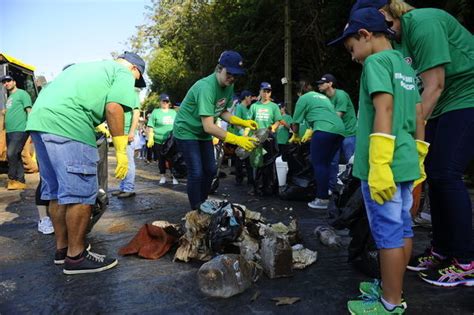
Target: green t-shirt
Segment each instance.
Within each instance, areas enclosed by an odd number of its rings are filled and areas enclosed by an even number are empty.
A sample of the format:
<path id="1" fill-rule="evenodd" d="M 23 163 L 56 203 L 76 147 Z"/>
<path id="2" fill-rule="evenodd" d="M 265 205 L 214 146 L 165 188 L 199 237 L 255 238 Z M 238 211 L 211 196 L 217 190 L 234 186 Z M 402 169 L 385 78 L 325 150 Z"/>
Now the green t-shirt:
<path id="1" fill-rule="evenodd" d="M 279 144 L 286 144 L 288 143 L 290 132 L 289 134 L 289 129 L 284 126 L 281 124 L 280 124 L 277 130 L 276 136 L 278 145 Z M 282 120 L 283 120 L 289 125 L 291 125 L 293 121 L 291 116 L 287 114 L 285 114 L 282 116 Z"/>
<path id="2" fill-rule="evenodd" d="M 27 108 L 31 108 L 32 104 L 31 98 L 29 94 L 25 91 L 17 88 L 15 92 L 8 97 L 6 104 L 5 125 L 5 129 L 7 133 L 12 132 L 24 132 L 25 130 L 28 117 L 26 110 Z"/>
<path id="3" fill-rule="evenodd" d="M 340 112 L 344 113 L 342 120 L 344 124 L 345 128 L 345 132 L 344 136 L 347 137 L 356 135 L 357 124 L 357 120 L 353 104 L 349 96 L 344 90 L 336 89 L 334 95 L 330 99 L 334 106 L 336 112 Z"/>
<path id="4" fill-rule="evenodd" d="M 249 116 L 249 109 L 240 103 L 236 106 L 235 110 L 234 115 L 242 119 L 246 120 L 250 119 Z M 244 128 L 230 125 L 229 126 L 227 130 L 237 135 L 243 135 L 244 131 Z"/>
<path id="5" fill-rule="evenodd" d="M 434 109 L 430 118 L 434 118 L 449 111 L 474 107 L 474 36 L 453 17 L 443 10 L 429 8 L 412 10 L 401 17 L 401 43 L 394 43 L 394 48 L 400 51 L 405 59 L 415 70 L 419 74 L 437 66 L 444 65 L 445 73 L 445 82 L 444 89 Z"/>
<path id="6" fill-rule="evenodd" d="M 140 102 L 139 100 L 138 93 L 136 93 L 137 98 L 135 104 L 135 106 L 132 111 L 128 111 L 124 112 L 124 134 L 127 135 L 129 134 L 133 118 L 133 110 L 137 110 L 139 107 Z"/>
<path id="7" fill-rule="evenodd" d="M 181 105 L 176 117 L 173 129 L 173 133 L 176 138 L 184 140 L 210 140 L 213 138 L 204 131 L 201 119 L 201 116 L 213 116 L 215 121 L 221 115 L 224 110 L 232 105 L 233 85 L 226 87 L 221 87 L 218 83 L 215 72 L 214 73 L 196 82 L 188 91 Z"/>
<path id="8" fill-rule="evenodd" d="M 271 126 L 278 121 L 282 119 L 281 113 L 277 104 L 271 102 L 264 104 L 259 101 L 252 105 L 250 109 L 249 114 L 250 119 L 252 119 L 257 122 L 259 129 L 266 128 Z"/>
<path id="9" fill-rule="evenodd" d="M 147 126 L 153 128 L 154 134 L 154 142 L 160 144 L 164 143 L 164 142 L 168 137 L 170 133 L 173 129 L 173 125 L 177 114 L 173 109 L 169 109 L 166 111 L 160 108 L 155 108 L 149 118 Z"/>
<path id="10" fill-rule="evenodd" d="M 334 107 L 329 98 L 322 94 L 312 91 L 304 94 L 305 95 L 300 96 L 295 106 L 295 111 L 293 117 L 294 123 L 300 124 L 305 120 L 314 131 L 323 131 L 338 134 L 344 136 L 345 132 L 345 128 L 341 119 L 337 114 Z"/>
<path id="11" fill-rule="evenodd" d="M 416 85 L 414 71 L 404 60 L 401 54 L 394 50 L 386 50 L 370 56 L 365 60 L 360 82 L 359 109 L 359 119 L 356 137 L 357 137 L 353 175 L 363 180 L 368 180 L 369 164 L 369 137 L 373 132 L 373 127 L 375 115 L 375 110 L 372 99 L 374 93 L 387 93 L 393 95 L 392 130 L 392 135 L 396 136 L 394 156 L 391 166 L 395 182 L 404 182 L 418 179 L 420 175 L 418 157 L 414 136 L 416 129 L 416 104 L 421 101 Z"/>
<path id="12" fill-rule="evenodd" d="M 122 105 L 125 112 L 133 109 L 136 105 L 138 98 L 134 88 L 135 80 L 130 70 L 115 61 L 105 61 L 91 62 L 72 65 L 58 75 L 39 95 L 33 107 L 29 117 L 26 129 L 30 131 L 39 131 L 58 135 L 96 147 L 95 127 L 105 120 L 105 105 L 114 102 Z"/>

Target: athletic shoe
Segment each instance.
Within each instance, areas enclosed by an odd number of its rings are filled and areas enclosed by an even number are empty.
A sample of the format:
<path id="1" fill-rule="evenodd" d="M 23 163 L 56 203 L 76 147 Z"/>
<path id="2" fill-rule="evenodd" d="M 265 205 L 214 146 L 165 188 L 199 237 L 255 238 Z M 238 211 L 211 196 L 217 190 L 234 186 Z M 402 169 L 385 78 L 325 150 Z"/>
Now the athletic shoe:
<path id="1" fill-rule="evenodd" d="M 420 226 L 426 228 L 431 228 L 432 226 L 431 220 L 431 216 L 430 214 L 421 212 L 413 218 L 413 227 Z"/>
<path id="2" fill-rule="evenodd" d="M 179 183 L 177 179 L 173 176 L 172 180 L 172 184 L 174 185 L 178 185 Z"/>
<path id="3" fill-rule="evenodd" d="M 54 232 L 54 228 L 51 221 L 50 217 L 47 216 L 43 218 L 38 222 L 38 231 L 43 234 L 47 235 L 48 234 L 53 234 Z"/>
<path id="4" fill-rule="evenodd" d="M 348 302 L 347 307 L 350 314 L 357 315 L 364 314 L 373 315 L 396 314 L 404 314 L 405 310 L 402 305 L 397 306 L 391 311 L 387 310 L 383 304 L 379 299 L 368 299 L 366 300 L 353 300 Z"/>
<path id="5" fill-rule="evenodd" d="M 407 269 L 413 271 L 421 271 L 435 268 L 441 264 L 441 263 L 447 259 L 436 253 L 431 248 L 427 248 L 424 253 L 417 256 L 412 257 L 407 265 Z"/>
<path id="6" fill-rule="evenodd" d="M 132 197 L 136 195 L 136 193 L 134 192 L 124 192 L 120 193 L 117 197 L 117 198 L 122 199 Z"/>
<path id="7" fill-rule="evenodd" d="M 308 203 L 308 205 L 310 208 L 317 209 L 326 209 L 328 208 L 329 200 L 327 199 L 323 199 L 315 198 L 314 200 Z"/>
<path id="8" fill-rule="evenodd" d="M 159 184 L 165 184 L 166 183 L 166 179 L 165 175 L 162 175 L 160 178 Z"/>
<path id="9" fill-rule="evenodd" d="M 113 196 L 117 196 L 121 194 L 122 193 L 124 192 L 120 190 L 116 191 L 115 191 L 110 194 Z"/>
<path id="10" fill-rule="evenodd" d="M 54 260 L 54 264 L 59 265 L 60 265 L 64 264 L 66 256 L 67 256 L 67 249 L 68 249 L 67 247 L 62 249 L 56 250 Z M 88 244 L 87 248 L 86 246 L 86 251 L 89 251 L 91 248 L 91 244 Z"/>
<path id="11" fill-rule="evenodd" d="M 118 264 L 118 260 L 114 258 L 109 258 L 104 255 L 102 255 L 85 250 L 81 255 L 79 259 L 74 260 L 66 257 L 64 266 L 63 273 L 71 275 L 75 274 L 94 273 L 104 271 L 112 268 Z"/>
<path id="12" fill-rule="evenodd" d="M 379 299 L 383 294 L 382 288 L 381 285 L 381 281 L 378 279 L 374 279 L 374 281 L 370 282 L 368 281 L 359 283 L 359 290 L 362 294 L 363 297 L 368 297 L 374 299 Z M 407 304 L 404 298 L 402 293 L 401 304 L 405 310 L 406 308 L 407 310 Z"/>
<path id="13" fill-rule="evenodd" d="M 464 286 L 474 286 L 474 262 L 471 262 L 467 268 L 462 266 L 458 263 L 456 259 L 453 259 L 451 263 L 447 266 L 441 266 L 438 268 L 428 270 L 420 272 L 419 275 L 421 279 L 433 285 L 445 287 Z"/>

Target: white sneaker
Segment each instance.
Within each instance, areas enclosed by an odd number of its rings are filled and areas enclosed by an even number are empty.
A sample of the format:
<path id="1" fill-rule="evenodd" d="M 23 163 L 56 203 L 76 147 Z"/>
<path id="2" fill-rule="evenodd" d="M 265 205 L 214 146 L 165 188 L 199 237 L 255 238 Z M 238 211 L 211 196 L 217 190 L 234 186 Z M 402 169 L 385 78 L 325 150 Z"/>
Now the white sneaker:
<path id="1" fill-rule="evenodd" d="M 166 179 L 165 175 L 162 175 L 160 179 L 159 184 L 165 184 L 166 183 Z"/>
<path id="2" fill-rule="evenodd" d="M 310 208 L 317 209 L 327 209 L 328 207 L 329 201 L 328 199 L 324 199 L 314 198 L 316 199 L 308 203 L 308 205 Z"/>
<path id="3" fill-rule="evenodd" d="M 174 185 L 178 185 L 179 183 L 177 179 L 173 176 L 172 180 L 172 184 Z"/>
<path id="4" fill-rule="evenodd" d="M 46 217 L 42 218 L 38 223 L 38 231 L 45 235 L 48 234 L 53 234 L 54 232 L 54 228 L 50 219 L 47 215 Z"/>

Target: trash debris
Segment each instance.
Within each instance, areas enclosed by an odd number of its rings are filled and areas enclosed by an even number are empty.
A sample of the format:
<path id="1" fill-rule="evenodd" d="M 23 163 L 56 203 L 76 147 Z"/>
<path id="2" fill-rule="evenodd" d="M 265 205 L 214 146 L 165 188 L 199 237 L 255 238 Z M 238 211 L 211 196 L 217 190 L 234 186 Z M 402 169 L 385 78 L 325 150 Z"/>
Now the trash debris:
<path id="1" fill-rule="evenodd" d="M 242 208 L 234 204 L 227 202 L 222 202 L 219 209 L 212 215 L 207 235 L 208 245 L 214 253 L 223 253 L 226 251 L 226 247 L 232 244 L 240 235 L 244 226 L 245 220 L 245 213 Z"/>
<path id="2" fill-rule="evenodd" d="M 207 296 L 216 297 L 227 298 L 240 293 L 244 291 L 250 287 L 252 283 L 257 281 L 261 273 L 256 263 L 245 260 L 242 256 L 234 254 L 224 254 L 216 257 L 210 261 L 202 265 L 198 272 L 198 282 L 200 290 Z"/>
<path id="3" fill-rule="evenodd" d="M 265 273 L 269 278 L 287 277 L 293 275 L 292 270 L 292 250 L 286 235 L 275 233 L 272 229 L 267 228 L 264 233 L 264 237 L 261 242 L 260 254 L 262 267 Z"/>
<path id="4" fill-rule="evenodd" d="M 260 260 L 259 249 L 260 248 L 258 239 L 256 239 L 250 235 L 247 229 L 247 227 L 244 227 L 240 236 L 238 240 L 239 241 L 235 243 L 240 249 L 240 255 L 242 255 L 246 260 L 253 261 L 258 261 Z"/>
<path id="5" fill-rule="evenodd" d="M 259 233 L 262 237 L 264 236 L 267 229 L 271 229 L 273 232 L 285 235 L 288 239 L 290 245 L 300 243 L 301 239 L 300 234 L 299 236 L 298 224 L 296 219 L 291 219 L 291 220 L 288 225 L 289 226 L 284 225 L 281 221 L 275 224 L 263 225 L 262 226 L 261 224 Z"/>
<path id="6" fill-rule="evenodd" d="M 326 225 L 321 225 L 317 227 L 316 227 L 314 231 L 314 234 L 320 239 L 321 243 L 327 246 L 332 247 L 341 247 L 342 245 L 340 236 L 336 234 L 335 230 L 331 227 Z"/>
<path id="7" fill-rule="evenodd" d="M 211 216 L 206 214 L 202 214 L 197 211 L 189 211 L 185 217 L 185 227 L 186 231 L 179 241 L 180 245 L 175 254 L 174 261 L 179 260 L 186 262 L 194 258 L 203 261 L 209 261 L 212 257 L 212 253 L 206 243 L 206 237 L 211 220 Z"/>
<path id="8" fill-rule="evenodd" d="M 291 305 L 301 300 L 301 298 L 297 297 L 274 297 L 276 298 L 272 298 L 272 300 L 277 302 L 276 304 L 277 306 L 286 305 Z"/>
<path id="9" fill-rule="evenodd" d="M 167 233 L 163 228 L 149 224 L 145 224 L 138 232 L 135 236 L 129 243 L 129 244 L 123 247 L 119 251 L 119 255 L 125 255 L 138 254 L 138 256 L 148 259 L 157 259 L 166 254 L 171 247 L 177 240 L 177 236 L 178 232 L 174 233 L 174 235 Z"/>
<path id="10" fill-rule="evenodd" d="M 293 268 L 294 269 L 303 269 L 312 264 L 317 260 L 317 252 L 304 248 L 302 244 L 297 244 L 293 246 L 292 246 Z"/>
<path id="11" fill-rule="evenodd" d="M 253 302 L 258 299 L 258 298 L 261 294 L 261 293 L 260 291 L 256 291 L 252 297 L 250 301 Z"/>

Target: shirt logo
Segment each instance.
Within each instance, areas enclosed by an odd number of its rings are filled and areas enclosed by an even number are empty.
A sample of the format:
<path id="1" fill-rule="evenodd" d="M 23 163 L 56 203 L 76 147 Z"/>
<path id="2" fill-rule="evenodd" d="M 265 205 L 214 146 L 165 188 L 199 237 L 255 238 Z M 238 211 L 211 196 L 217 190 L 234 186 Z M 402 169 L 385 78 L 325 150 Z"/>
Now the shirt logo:
<path id="1" fill-rule="evenodd" d="M 215 115 L 217 116 L 221 115 L 220 114 L 224 109 L 227 102 L 227 99 L 225 98 L 221 98 L 216 102 Z"/>

